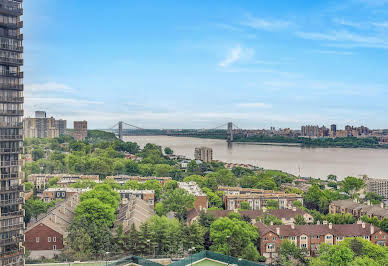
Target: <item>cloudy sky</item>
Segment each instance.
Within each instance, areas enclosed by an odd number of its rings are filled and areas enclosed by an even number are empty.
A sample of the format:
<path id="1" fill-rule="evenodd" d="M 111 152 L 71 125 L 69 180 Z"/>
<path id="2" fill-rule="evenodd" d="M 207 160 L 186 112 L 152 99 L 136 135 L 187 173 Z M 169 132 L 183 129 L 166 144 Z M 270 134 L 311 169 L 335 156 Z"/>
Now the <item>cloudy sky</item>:
<path id="1" fill-rule="evenodd" d="M 25 107 L 27 116 L 31 116 L 34 110 L 45 110 L 54 117 L 68 119 L 70 123 L 74 120 L 86 119 L 92 128 L 108 128 L 120 120 L 145 128 L 212 128 L 230 121 L 243 128 L 268 128 L 272 126 L 298 128 L 303 124 L 337 124 L 342 128 L 345 124 L 366 125 L 372 128 L 388 128 L 388 0 L 300 1 L 207 1 L 89 0 L 34 0 L 24 2 L 25 90 Z"/>

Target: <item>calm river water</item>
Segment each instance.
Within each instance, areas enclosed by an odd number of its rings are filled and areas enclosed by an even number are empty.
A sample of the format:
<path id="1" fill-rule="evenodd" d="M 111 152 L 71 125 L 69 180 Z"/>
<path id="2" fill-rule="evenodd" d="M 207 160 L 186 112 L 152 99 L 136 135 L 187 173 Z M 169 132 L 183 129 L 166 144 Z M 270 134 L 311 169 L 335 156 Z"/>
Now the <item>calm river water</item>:
<path id="1" fill-rule="evenodd" d="M 142 147 L 148 143 L 153 143 L 165 147 L 169 147 L 173 149 L 175 154 L 185 155 L 190 158 L 194 158 L 194 148 L 201 146 L 211 147 L 213 150 L 213 159 L 226 162 L 245 163 L 254 165 L 269 169 L 276 169 L 285 171 L 296 175 L 316 177 L 325 177 L 330 174 L 334 174 L 341 178 L 348 176 L 368 175 L 370 177 L 383 178 L 388 178 L 388 149 L 358 149 L 336 148 L 303 148 L 296 146 L 284 146 L 234 143 L 229 147 L 225 140 L 207 139 L 180 137 L 158 136 L 127 136 L 124 140 L 136 142 Z"/>

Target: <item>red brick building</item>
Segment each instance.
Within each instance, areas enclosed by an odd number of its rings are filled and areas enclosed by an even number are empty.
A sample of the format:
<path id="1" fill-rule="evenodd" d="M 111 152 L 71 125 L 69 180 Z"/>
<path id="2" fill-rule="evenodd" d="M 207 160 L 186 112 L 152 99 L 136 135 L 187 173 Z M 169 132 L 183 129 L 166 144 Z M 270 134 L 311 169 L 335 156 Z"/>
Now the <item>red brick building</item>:
<path id="1" fill-rule="evenodd" d="M 330 224 L 298 225 L 278 225 L 268 226 L 262 223 L 257 223 L 256 225 L 259 231 L 260 240 L 259 245 L 260 253 L 267 258 L 270 263 L 278 254 L 278 250 L 282 240 L 287 239 L 296 244 L 300 248 L 306 248 L 308 252 L 308 255 L 316 255 L 319 247 L 322 243 L 330 244 L 334 245 L 342 241 L 347 237 L 360 237 L 382 246 L 388 246 L 388 234 L 383 231 L 379 228 L 367 223 L 359 222 L 355 224 Z"/>
<path id="2" fill-rule="evenodd" d="M 189 181 L 191 182 L 180 182 L 178 183 L 178 187 L 183 189 L 187 191 L 189 193 L 195 196 L 194 207 L 195 209 L 201 211 L 199 210 L 207 209 L 208 207 L 207 195 L 204 193 L 203 192 L 199 186 L 193 181 Z"/>
<path id="3" fill-rule="evenodd" d="M 74 210 L 79 202 L 79 194 L 74 194 L 73 196 L 62 202 L 46 213 L 41 215 L 36 219 L 32 219 L 30 223 L 29 223 L 25 232 L 25 246 L 31 253 L 30 257 L 37 259 L 41 257 L 51 258 L 60 252 L 64 247 L 64 239 L 67 234 L 67 229 L 74 217 Z"/>

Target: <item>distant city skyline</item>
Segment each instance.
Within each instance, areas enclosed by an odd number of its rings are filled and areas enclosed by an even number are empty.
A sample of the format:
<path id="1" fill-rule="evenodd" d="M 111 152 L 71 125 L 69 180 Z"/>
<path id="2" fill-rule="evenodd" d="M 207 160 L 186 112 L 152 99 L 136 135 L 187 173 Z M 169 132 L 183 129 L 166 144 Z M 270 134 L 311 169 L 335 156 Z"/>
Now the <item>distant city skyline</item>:
<path id="1" fill-rule="evenodd" d="M 387 128 L 388 94 L 388 2 L 375 0 L 317 1 L 290 2 L 278 1 L 210 2 L 206 1 L 184 2 L 171 1 L 155 2 L 117 0 L 112 4 L 95 0 L 35 0 L 24 2 L 25 86 L 25 116 L 33 116 L 34 110 L 45 110 L 54 116 L 68 120 L 70 125 L 75 120 L 88 120 L 88 128 L 109 128 L 120 120 L 145 128 L 210 128 L 232 121 L 242 128 L 251 129 L 276 127 L 298 129 L 304 124 L 323 125 L 337 124 L 339 129 L 347 125 L 365 125 L 372 129 Z"/>

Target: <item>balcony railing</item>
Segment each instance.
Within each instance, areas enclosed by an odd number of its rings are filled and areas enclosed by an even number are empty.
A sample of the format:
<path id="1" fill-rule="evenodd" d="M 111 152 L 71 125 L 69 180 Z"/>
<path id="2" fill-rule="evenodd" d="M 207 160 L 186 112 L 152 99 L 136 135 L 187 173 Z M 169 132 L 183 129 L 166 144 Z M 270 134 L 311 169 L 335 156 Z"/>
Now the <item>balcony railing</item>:
<path id="1" fill-rule="evenodd" d="M 23 46 L 14 45 L 10 45 L 6 43 L 3 42 L 8 42 L 6 41 L 8 40 L 4 38 L 0 38 L 2 39 L 3 43 L 0 44 L 0 49 L 6 50 L 10 51 L 23 52 Z"/>
<path id="2" fill-rule="evenodd" d="M 17 217 L 22 216 L 24 216 L 24 210 L 20 210 L 18 211 L 12 212 L 1 214 L 0 219 L 8 219 L 15 216 Z"/>
<path id="3" fill-rule="evenodd" d="M 5 245 L 14 243 L 23 242 L 24 242 L 24 236 L 23 234 L 19 234 L 15 236 L 9 238 L 3 239 L 0 240 L 0 244 Z"/>
<path id="4" fill-rule="evenodd" d="M 0 71 L 0 76 L 6 77 L 10 77 L 21 78 L 21 79 L 24 78 L 24 73 L 22 72 L 17 72 L 15 73 L 7 71 Z"/>
<path id="5" fill-rule="evenodd" d="M 20 198 L 5 200 L 1 200 L 0 202 L 0 206 L 4 206 L 16 204 L 23 204 L 24 202 L 24 198 L 22 197 L 18 197 Z"/>
<path id="6" fill-rule="evenodd" d="M 21 122 L 10 123 L 0 122 L 0 128 L 23 128 L 23 123 Z"/>
<path id="7" fill-rule="evenodd" d="M 23 138 L 24 137 L 20 134 L 21 135 L 0 135 L 0 141 L 9 140 L 22 140 Z"/>
<path id="8" fill-rule="evenodd" d="M 5 116 L 9 115 L 22 116 L 24 115 L 24 110 L 0 110 L 0 115 L 4 115 Z"/>
<path id="9" fill-rule="evenodd" d="M 15 90 L 22 91 L 24 88 L 23 84 L 0 84 L 0 89 L 4 89 Z"/>
<path id="10" fill-rule="evenodd" d="M 0 57 L 0 63 L 5 64 L 10 64 L 20 66 L 18 65 L 23 65 L 24 62 L 23 59 L 14 58 L 6 57 Z M 20 73 L 14 73 L 19 75 L 17 77 L 23 78 L 23 74 L 19 74 L 23 72 L 18 72 Z M 5 76 L 3 75 L 7 76 L 10 75 L 6 72 L 0 72 L 1 73 L 6 73 L 1 75 Z M 12 76 L 14 76 L 13 74 Z"/>
<path id="11" fill-rule="evenodd" d="M 23 9 L 17 6 L 1 6 L 0 8 L 0 12 L 3 13 L 7 14 L 12 15 L 20 16 L 23 15 Z"/>
<path id="12" fill-rule="evenodd" d="M 5 226 L 1 226 L 1 231 L 3 232 L 8 231 L 12 231 L 21 229 L 25 229 L 24 226 L 24 222 L 21 223 L 12 225 Z"/>
<path id="13" fill-rule="evenodd" d="M 23 153 L 23 148 L 21 147 L 17 147 L 19 148 L 0 148 L 0 153 Z"/>
<path id="14" fill-rule="evenodd" d="M 24 248 L 22 248 L 24 247 L 13 250 L 5 252 L 1 252 L 0 254 L 0 258 L 2 258 L 2 259 L 7 257 L 14 256 L 23 255 L 24 253 Z"/>
<path id="15" fill-rule="evenodd" d="M 1 167 L 16 166 L 22 165 L 23 163 L 23 161 L 21 160 L 12 160 L 10 161 L 1 161 L 0 164 Z"/>
<path id="16" fill-rule="evenodd" d="M 24 101 L 24 97 L 5 97 L 0 96 L 0 102 L 16 103 L 23 103 Z"/>
<path id="17" fill-rule="evenodd" d="M 0 174 L 0 178 L 1 180 L 8 179 L 15 179 L 19 178 L 19 173 L 9 173 L 5 174 Z"/>
<path id="18" fill-rule="evenodd" d="M 21 21 L 16 23 L 6 22 L 0 22 L 0 26 L 12 29 L 16 29 L 23 28 L 23 21 Z"/>

